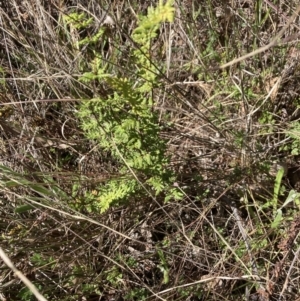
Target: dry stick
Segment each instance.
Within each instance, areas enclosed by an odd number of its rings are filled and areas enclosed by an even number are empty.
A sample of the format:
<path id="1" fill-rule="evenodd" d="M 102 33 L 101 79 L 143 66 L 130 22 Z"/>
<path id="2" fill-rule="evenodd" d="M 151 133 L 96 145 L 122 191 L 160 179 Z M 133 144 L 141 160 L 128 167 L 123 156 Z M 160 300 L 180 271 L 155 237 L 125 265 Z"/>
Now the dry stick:
<path id="1" fill-rule="evenodd" d="M 116 230 L 96 221 L 91 218 L 79 215 L 74 215 L 56 208 L 52 207 L 46 205 L 30 199 L 25 197 L 27 201 L 39 206 L 58 212 L 66 216 L 68 216 L 74 219 L 80 220 L 84 220 L 89 222 L 100 226 L 114 233 L 127 239 L 131 240 L 140 244 L 146 245 L 147 244 L 138 240 L 128 236 Z M 164 299 L 157 294 L 149 287 L 145 284 L 146 288 L 155 296 L 159 299 L 163 301 L 167 301 Z M 103 254 L 100 255 L 114 263 L 115 265 L 119 265 L 119 267 L 123 268 L 123 266 L 119 264 L 107 256 Z M 4 261 L 13 271 L 16 275 L 18 271 L 20 273 L 15 267 L 14 269 L 10 266 Z M 3 252 L 0 247 L 0 256 L 2 259 L 2 254 Z M 43 299 L 37 299 L 40 301 L 47 301 L 43 296 Z M 17 276 L 27 285 L 21 278 L 19 275 Z M 73 212 L 77 214 L 76 210 L 72 210 Z M 19 197 L 21 197 L 17 194 L 13 193 L 15 195 Z M 23 274 L 22 276 L 24 277 L 29 281 Z M 6 256 L 5 253 L 4 256 Z M 16 269 L 17 272 L 15 272 Z M 133 275 L 136 276 L 136 274 Z"/>
<path id="2" fill-rule="evenodd" d="M 279 40 L 290 25 L 298 15 L 300 11 L 300 5 L 299 5 L 296 10 L 288 21 L 287 23 L 281 30 L 274 38 L 270 43 L 265 46 L 261 47 L 257 49 L 252 52 L 240 57 L 233 60 L 227 63 L 220 66 L 221 69 L 231 66 L 239 62 L 251 57 L 255 55 L 263 52 L 267 50 L 272 47 L 279 45 L 282 41 Z"/>
<path id="3" fill-rule="evenodd" d="M 16 268 L 8 257 L 2 249 L 0 246 L 0 256 L 4 262 L 14 273 L 28 288 L 35 296 L 39 301 L 46 301 L 48 300 L 39 293 L 39 292 L 30 280 L 24 275 Z"/>
<path id="4" fill-rule="evenodd" d="M 282 300 L 283 295 L 285 290 L 287 290 L 288 286 L 288 282 L 290 281 L 290 276 L 291 272 L 294 267 L 296 259 L 297 260 L 298 260 L 299 252 L 300 252 L 300 248 L 298 248 L 296 252 L 292 262 L 288 271 L 286 277 L 283 287 L 278 300 Z M 299 234 L 296 236 L 299 237 Z M 297 239 L 293 240 L 296 241 L 296 240 Z"/>
<path id="5" fill-rule="evenodd" d="M 254 279 L 253 275 L 245 275 L 238 277 L 220 276 L 216 276 L 207 278 L 192 282 L 181 285 L 175 286 L 164 290 L 157 293 L 157 295 L 161 295 L 177 289 L 197 285 L 195 284 L 209 283 L 210 281 L 221 280 L 239 280 L 250 279 L 250 281 Z M 262 279 L 267 280 L 267 279 L 261 277 L 257 279 Z"/>
<path id="6" fill-rule="evenodd" d="M 3 106 L 19 104 L 23 104 L 38 103 L 58 102 L 68 102 L 75 101 L 82 102 L 87 101 L 83 99 L 67 98 L 59 98 L 57 99 L 40 99 L 29 101 L 16 101 L 0 103 L 0 107 Z M 1 77 L 0 79 L 1 81 Z"/>
<path id="7" fill-rule="evenodd" d="M 265 3 L 274 10 L 286 21 L 288 20 L 288 18 L 286 14 L 284 14 L 280 8 L 269 1 L 268 0 L 264 0 Z M 300 27 L 295 24 L 294 23 L 295 29 L 296 27 L 299 31 L 300 29 Z"/>

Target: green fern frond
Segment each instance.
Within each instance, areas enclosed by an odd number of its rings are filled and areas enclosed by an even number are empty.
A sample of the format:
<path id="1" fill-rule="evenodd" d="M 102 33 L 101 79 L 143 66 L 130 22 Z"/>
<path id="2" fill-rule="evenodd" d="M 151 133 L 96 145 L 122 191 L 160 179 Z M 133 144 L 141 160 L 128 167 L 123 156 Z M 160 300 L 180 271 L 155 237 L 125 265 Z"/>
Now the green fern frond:
<path id="1" fill-rule="evenodd" d="M 113 205 L 117 203 L 122 201 L 134 193 L 138 188 L 137 182 L 134 180 L 125 179 L 127 180 L 112 180 L 110 181 L 104 186 L 100 189 L 98 201 L 101 213 L 105 212 L 108 209 Z"/>
<path id="2" fill-rule="evenodd" d="M 144 180 L 147 187 L 157 195 L 163 192 L 168 196 L 170 192 L 169 186 L 174 177 L 167 167 L 169 162 L 166 152 L 167 144 L 160 136 L 160 127 L 158 123 L 158 115 L 153 109 L 153 99 L 150 92 L 158 85 L 157 70 L 149 55 L 151 40 L 155 37 L 162 22 L 172 22 L 174 15 L 173 1 L 168 1 L 164 5 L 162 0 L 156 8 L 149 8 L 147 16 L 140 18 L 138 25 L 132 35 L 133 40 L 139 45 L 138 49 L 132 51 L 132 65 L 137 66 L 137 72 L 130 78 L 121 77 L 107 73 L 107 63 L 103 61 L 100 55 L 96 54 L 94 59 L 90 61 L 90 71 L 84 73 L 80 80 L 87 83 L 93 81 L 106 85 L 114 92 L 102 98 L 95 98 L 81 104 L 79 114 L 84 132 L 88 138 L 96 140 L 103 149 L 110 152 L 111 156 L 120 164 L 120 169 L 123 170 L 130 166 L 130 171 L 137 172 Z M 97 200 L 102 213 L 111 206 L 134 195 L 138 192 L 142 192 L 140 184 L 129 175 L 120 181 L 110 180 L 104 185 L 99 188 L 99 196 Z M 86 39 L 83 43 L 90 43 Z M 90 38 L 94 40 L 95 36 Z"/>
<path id="3" fill-rule="evenodd" d="M 88 18 L 86 14 L 84 13 L 79 13 L 75 12 L 67 15 L 64 15 L 63 18 L 64 22 L 68 25 L 70 25 L 75 28 L 78 29 L 84 29 L 88 27 L 93 21 L 93 19 L 92 18 Z"/>
<path id="4" fill-rule="evenodd" d="M 148 13 L 146 17 L 141 17 L 138 27 L 134 31 L 132 36 L 135 42 L 141 44 L 143 48 L 149 47 L 151 39 L 155 38 L 157 34 L 156 32 L 159 28 L 159 25 L 163 22 L 167 21 L 169 22 L 173 22 L 174 16 L 174 12 L 173 1 L 167 1 L 164 5 L 162 0 L 160 0 L 158 6 L 155 8 L 150 7 L 148 10 Z"/>

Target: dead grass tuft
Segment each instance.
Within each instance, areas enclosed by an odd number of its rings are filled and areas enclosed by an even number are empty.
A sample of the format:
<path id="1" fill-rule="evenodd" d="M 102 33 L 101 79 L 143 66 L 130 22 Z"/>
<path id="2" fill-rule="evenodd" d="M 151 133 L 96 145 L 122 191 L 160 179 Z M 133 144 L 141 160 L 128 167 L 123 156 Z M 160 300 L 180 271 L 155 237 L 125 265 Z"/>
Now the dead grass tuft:
<path id="1" fill-rule="evenodd" d="M 2 1 L 0 12 L 0 127 L 1 247 L 20 271 L 50 300 L 296 300 L 299 296 L 298 190 L 300 185 L 298 124 L 299 118 L 299 16 L 290 21 L 299 4 L 295 1 L 224 1 L 175 1 L 176 17 L 173 24 L 164 24 L 151 48 L 151 55 L 160 73 L 160 87 L 153 92 L 162 127 L 162 138 L 166 139 L 173 169 L 178 175 L 175 184 L 185 193 L 182 202 L 163 203 L 158 197 L 155 202 L 149 197 L 132 199 L 129 204 L 113 208 L 101 215 L 90 210 L 91 202 L 86 193 L 96 194 L 95 187 L 108 179 L 122 177 L 116 162 L 94 142 L 84 137 L 77 115 L 78 104 L 86 99 L 113 93 L 102 83 L 86 85 L 78 80 L 95 50 L 107 61 L 111 73 L 129 78 L 135 71 L 129 60 L 130 49 L 136 47 L 130 37 L 139 15 L 146 14 L 148 5 L 156 5 L 158 1 L 45 1 Z M 1 300 L 33 300 L 31 294 L 3 263 L 0 284 Z M 84 12 L 94 20 L 86 29 L 76 30 L 64 22 L 64 17 L 72 12 Z M 79 40 L 95 33 L 106 22 L 105 38 L 90 46 L 79 46 Z M 269 44 L 282 31 L 281 40 L 264 51 L 223 68 L 219 67 Z M 278 197 L 274 198 L 275 176 L 283 163 L 286 169 Z M 282 219 L 278 227 L 271 227 L 278 210 L 282 210 Z M 291 191 L 295 197 L 286 202 Z"/>

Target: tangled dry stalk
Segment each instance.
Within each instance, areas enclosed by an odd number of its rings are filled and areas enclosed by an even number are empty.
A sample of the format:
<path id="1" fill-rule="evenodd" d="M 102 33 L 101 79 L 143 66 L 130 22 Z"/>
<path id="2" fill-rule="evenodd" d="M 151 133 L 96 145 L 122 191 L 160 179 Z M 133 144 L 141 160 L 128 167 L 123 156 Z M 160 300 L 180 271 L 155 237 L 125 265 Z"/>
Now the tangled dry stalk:
<path id="1" fill-rule="evenodd" d="M 156 5 L 158 1 L 13 0 L 1 2 L 0 13 L 0 106 L 0 139 L 1 247 L 18 270 L 29 279 L 46 299 L 51 300 L 252 300 L 296 300 L 299 296 L 299 214 L 299 196 L 297 192 L 300 186 L 299 157 L 299 63 L 298 28 L 300 7 L 296 1 L 201 1 L 175 1 L 175 23 L 164 23 L 157 39 L 153 40 L 151 55 L 160 73 L 159 85 L 153 92 L 156 110 L 160 113 L 161 137 L 167 140 L 172 169 L 178 174 L 174 185 L 183 191 L 184 197 L 181 201 L 164 203 L 162 199 L 149 197 L 133 199 L 127 204 L 112 208 L 103 214 L 86 210 L 92 201 L 86 196 L 108 179 L 122 177 L 117 163 L 93 141 L 86 138 L 80 126 L 77 113 L 80 102 L 98 95 L 105 97 L 109 91 L 105 85 L 84 83 L 79 80 L 95 50 L 110 64 L 112 73 L 128 78 L 136 71 L 130 64 L 130 50 L 137 47 L 130 37 L 140 15 L 146 15 L 148 6 Z M 31 293 L 3 262 L 1 266 L 0 300 L 34 300 Z M 72 12 L 85 13 L 94 21 L 86 28 L 79 31 L 63 22 L 64 17 Z M 81 38 L 93 36 L 108 17 L 110 21 L 105 38 L 90 46 L 82 47 L 77 43 Z M 280 183 L 275 179 L 281 166 L 286 166 L 286 173 Z M 281 223 L 274 228 L 274 219 L 282 212 Z M 280 186 L 276 195 L 276 183 Z"/>

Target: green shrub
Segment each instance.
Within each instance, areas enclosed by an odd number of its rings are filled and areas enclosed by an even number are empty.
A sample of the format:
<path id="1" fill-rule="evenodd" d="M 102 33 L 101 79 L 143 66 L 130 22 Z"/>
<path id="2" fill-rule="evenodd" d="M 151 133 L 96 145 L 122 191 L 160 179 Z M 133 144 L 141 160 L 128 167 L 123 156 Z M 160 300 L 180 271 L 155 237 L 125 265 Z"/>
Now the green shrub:
<path id="1" fill-rule="evenodd" d="M 131 37 L 137 47 L 131 51 L 131 66 L 137 71 L 128 78 L 112 74 L 108 69 L 108 65 L 102 58 L 100 54 L 95 52 L 95 57 L 90 63 L 90 72 L 85 72 L 80 79 L 86 83 L 97 83 L 105 86 L 111 93 L 82 102 L 79 112 L 82 128 L 88 138 L 97 141 L 103 150 L 110 153 L 112 157 L 119 165 L 119 171 L 122 177 L 110 180 L 99 188 L 99 193 L 95 200 L 101 212 L 105 211 L 112 205 L 128 199 L 133 195 L 138 196 L 146 192 L 152 192 L 156 195 L 163 193 L 166 199 L 175 198 L 180 198 L 181 194 L 171 186 L 175 179 L 174 173 L 168 168 L 169 159 L 166 155 L 166 141 L 160 137 L 161 128 L 158 121 L 158 115 L 153 109 L 154 102 L 152 94 L 154 88 L 159 87 L 158 77 L 159 71 L 149 55 L 152 38 L 156 37 L 160 24 L 165 21 L 172 22 L 174 10 L 171 0 L 164 4 L 161 0 L 157 8 L 149 8 L 147 17 L 140 17 L 137 28 L 133 32 Z"/>

